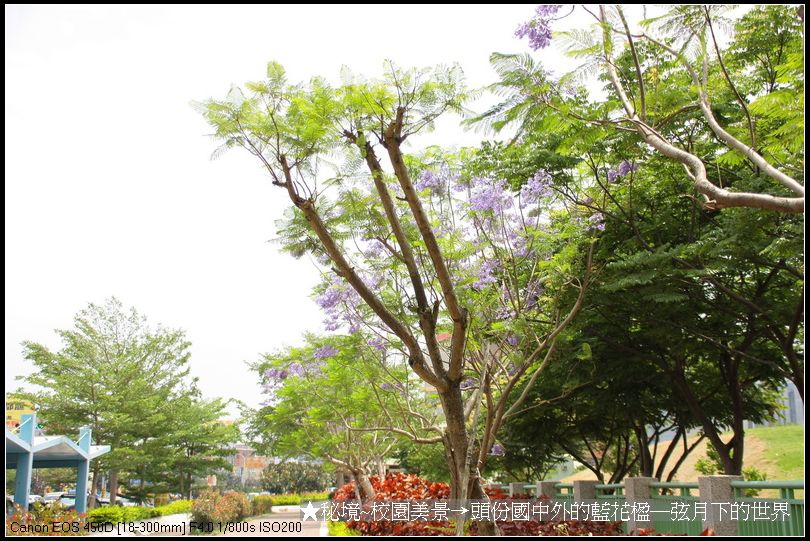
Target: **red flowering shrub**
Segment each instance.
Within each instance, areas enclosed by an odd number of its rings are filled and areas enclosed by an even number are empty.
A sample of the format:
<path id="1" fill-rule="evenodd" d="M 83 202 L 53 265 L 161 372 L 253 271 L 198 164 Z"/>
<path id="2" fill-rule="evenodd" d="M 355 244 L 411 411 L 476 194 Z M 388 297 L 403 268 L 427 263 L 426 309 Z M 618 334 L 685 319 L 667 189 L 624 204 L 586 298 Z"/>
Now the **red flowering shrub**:
<path id="1" fill-rule="evenodd" d="M 6 517 L 6 536 L 73 536 L 84 535 L 88 533 L 85 527 L 84 514 L 79 515 L 75 510 L 67 510 L 59 505 L 46 506 L 38 503 L 33 506 L 33 511 L 23 511 L 19 505 L 15 505 L 15 513 Z"/>
<path id="2" fill-rule="evenodd" d="M 204 522 L 225 523 L 237 521 L 249 515 L 250 513 L 250 503 L 243 493 L 231 492 L 221 495 L 214 491 L 210 490 L 203 493 L 195 499 L 192 508 L 192 520 L 198 522 Z"/>
<path id="3" fill-rule="evenodd" d="M 383 480 L 378 476 L 370 476 L 369 480 L 376 493 L 375 500 L 436 499 L 449 499 L 450 491 L 449 484 L 438 482 L 431 482 L 412 474 L 397 473 L 387 475 Z M 333 500 L 356 499 L 354 483 L 350 482 L 335 491 Z"/>
<path id="4" fill-rule="evenodd" d="M 371 476 L 370 481 L 376 493 L 373 501 L 396 500 L 449 499 L 450 489 L 446 483 L 431 482 L 411 474 L 390 474 L 381 480 L 378 476 Z M 512 522 L 497 522 L 502 535 L 622 535 L 621 523 L 580 521 L 550 522 L 528 521 L 516 521 Z M 438 522 L 410 521 L 355 521 L 351 520 L 346 523 L 349 528 L 365 535 L 403 535 L 422 536 L 455 535 L 455 524 L 451 521 Z M 513 497 L 499 488 L 485 488 L 487 494 L 492 500 L 513 499 L 530 500 L 535 498 L 528 494 L 518 494 Z M 356 499 L 354 483 L 349 483 L 334 491 L 334 501 Z M 468 533 L 477 534 L 477 525 L 473 523 Z"/>

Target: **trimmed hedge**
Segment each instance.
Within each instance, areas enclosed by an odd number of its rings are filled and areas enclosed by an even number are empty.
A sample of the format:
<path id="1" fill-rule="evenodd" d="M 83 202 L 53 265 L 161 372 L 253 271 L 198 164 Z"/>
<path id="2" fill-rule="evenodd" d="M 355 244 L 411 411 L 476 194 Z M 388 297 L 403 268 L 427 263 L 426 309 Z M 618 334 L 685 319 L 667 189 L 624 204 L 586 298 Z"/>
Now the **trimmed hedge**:
<path id="1" fill-rule="evenodd" d="M 261 515 L 270 513 L 272 511 L 273 503 L 273 497 L 266 495 L 261 495 L 254 497 L 252 503 L 252 515 Z"/>
<path id="2" fill-rule="evenodd" d="M 330 494 L 326 492 L 306 492 L 308 493 L 296 494 L 291 494 L 271 495 L 272 505 L 276 506 L 289 505 L 297 505 L 307 501 L 318 501 L 327 500 Z"/>
<path id="3" fill-rule="evenodd" d="M 87 521 L 93 523 L 103 523 L 107 522 L 114 523 L 135 521 L 181 513 L 187 513 L 191 512 L 192 504 L 191 500 L 181 500 L 162 506 L 153 508 L 143 507 L 128 507 L 114 506 L 95 508 L 88 512 L 86 516 Z"/>

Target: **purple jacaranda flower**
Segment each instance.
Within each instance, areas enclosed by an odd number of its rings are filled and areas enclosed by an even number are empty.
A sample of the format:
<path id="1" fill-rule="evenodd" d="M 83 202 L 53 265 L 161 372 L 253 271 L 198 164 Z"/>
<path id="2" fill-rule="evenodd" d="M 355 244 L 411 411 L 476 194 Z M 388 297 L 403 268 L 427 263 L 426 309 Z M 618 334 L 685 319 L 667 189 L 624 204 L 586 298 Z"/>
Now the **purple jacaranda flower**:
<path id="1" fill-rule="evenodd" d="M 472 180 L 472 192 L 470 198 L 470 206 L 473 210 L 482 211 L 492 211 L 499 212 L 511 208 L 513 204 L 513 198 L 506 190 L 506 183 L 502 180 L 495 180 L 484 177 L 474 177 Z"/>
<path id="2" fill-rule="evenodd" d="M 323 359 L 332 357 L 338 354 L 338 350 L 333 346 L 327 345 L 319 348 L 315 350 L 314 357 L 317 359 Z"/>
<path id="3" fill-rule="evenodd" d="M 492 259 L 483 262 L 478 272 L 478 281 L 473 285 L 478 288 L 484 288 L 487 284 L 497 282 L 497 279 L 493 273 L 499 266 L 499 261 Z"/>
<path id="4" fill-rule="evenodd" d="M 305 369 L 301 364 L 297 363 L 293 363 L 288 366 L 288 376 L 303 376 L 305 373 Z"/>
<path id="5" fill-rule="evenodd" d="M 445 180 L 442 175 L 426 169 L 421 175 L 414 187 L 419 191 L 429 188 L 433 191 L 443 191 L 445 187 Z"/>
<path id="6" fill-rule="evenodd" d="M 375 258 L 380 256 L 384 249 L 384 245 L 379 240 L 375 239 L 371 239 L 364 253 L 368 257 Z"/>
<path id="7" fill-rule="evenodd" d="M 460 385 L 460 390 L 468 390 L 474 387 L 475 383 L 475 381 L 471 378 L 467 378 L 461 382 Z"/>
<path id="8" fill-rule="evenodd" d="M 507 337 L 506 342 L 511 346 L 517 346 L 519 343 L 519 337 L 516 335 L 512 334 Z"/>
<path id="9" fill-rule="evenodd" d="M 386 342 L 380 337 L 376 336 L 368 340 L 367 344 L 380 351 L 384 351 L 386 348 Z"/>
<path id="10" fill-rule="evenodd" d="M 600 212 L 596 212 L 589 217 L 588 220 L 589 223 L 587 229 L 589 231 L 604 231 L 605 227 L 604 219 L 605 220 L 604 214 Z"/>
<path id="11" fill-rule="evenodd" d="M 493 456 L 505 456 L 505 448 L 502 444 L 498 443 L 495 443 L 492 447 L 489 454 Z"/>
<path id="12" fill-rule="evenodd" d="M 623 161 L 616 167 L 608 171 L 607 176 L 608 181 L 612 183 L 618 182 L 620 178 L 640 169 L 638 166 L 632 163 L 627 161 Z"/>
<path id="13" fill-rule="evenodd" d="M 521 198 L 521 209 L 527 206 L 538 202 L 541 198 L 550 196 L 554 193 L 550 186 L 551 176 L 547 171 L 540 169 L 530 178 L 527 181 L 521 188 L 520 194 Z"/>
<path id="14" fill-rule="evenodd" d="M 522 38 L 528 35 L 530 47 L 534 50 L 541 49 L 547 47 L 550 43 L 552 36 L 550 25 L 552 18 L 562 6 L 560 5 L 538 5 L 535 11 L 535 15 L 528 21 L 520 25 L 515 32 L 515 37 Z"/>
<path id="15" fill-rule="evenodd" d="M 627 161 L 623 161 L 617 168 L 617 172 L 620 176 L 624 176 L 632 172 L 637 171 L 639 167 L 636 165 Z"/>

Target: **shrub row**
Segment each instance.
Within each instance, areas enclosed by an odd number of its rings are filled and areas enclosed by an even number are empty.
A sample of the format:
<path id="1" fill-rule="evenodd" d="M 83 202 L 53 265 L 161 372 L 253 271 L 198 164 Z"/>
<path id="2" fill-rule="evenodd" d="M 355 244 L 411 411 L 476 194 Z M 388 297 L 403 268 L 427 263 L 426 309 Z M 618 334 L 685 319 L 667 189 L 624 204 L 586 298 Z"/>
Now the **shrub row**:
<path id="1" fill-rule="evenodd" d="M 162 506 L 153 508 L 143 507 L 127 507 L 113 506 L 96 508 L 88 512 L 86 516 L 86 521 L 94 523 L 103 523 L 107 522 L 114 523 L 135 521 L 175 514 L 191 512 L 192 504 L 191 500 L 181 500 Z"/>
<path id="2" fill-rule="evenodd" d="M 381 479 L 376 476 L 371 476 L 370 481 L 376 493 L 374 500 L 404 500 L 445 499 L 449 498 L 450 490 L 448 484 L 431 482 L 414 475 L 394 474 Z M 503 522 L 498 521 L 498 525 L 503 535 L 622 535 L 621 523 L 605 522 L 575 521 L 553 522 L 525 521 Z M 454 534 L 454 525 L 451 521 L 437 522 L 412 521 L 408 522 L 380 521 L 346 521 L 345 527 L 362 535 L 372 535 L 377 536 L 388 535 L 433 536 Z M 350 483 L 336 490 L 334 500 L 355 499 L 354 483 Z M 499 489 L 486 490 L 490 499 L 506 499 L 510 497 Z M 477 524 L 473 523 L 465 530 L 473 535 L 477 534 Z M 519 499 L 531 499 L 531 495 L 515 495 Z"/>
<path id="3" fill-rule="evenodd" d="M 226 523 L 238 521 L 250 515 L 251 513 L 251 504 L 244 494 L 236 492 L 229 492 L 225 494 L 220 494 L 214 491 L 206 491 L 199 496 L 194 502 L 192 508 L 192 520 L 199 522 Z"/>
<path id="4" fill-rule="evenodd" d="M 260 495 L 255 497 L 252 501 L 252 515 L 261 515 L 269 513 L 272 511 L 273 501 L 273 497 L 266 495 Z"/>
<path id="5" fill-rule="evenodd" d="M 272 499 L 272 505 L 278 506 L 285 505 L 300 505 L 302 502 L 313 501 L 327 500 L 330 494 L 326 492 L 306 492 L 299 494 L 286 494 L 265 496 Z"/>

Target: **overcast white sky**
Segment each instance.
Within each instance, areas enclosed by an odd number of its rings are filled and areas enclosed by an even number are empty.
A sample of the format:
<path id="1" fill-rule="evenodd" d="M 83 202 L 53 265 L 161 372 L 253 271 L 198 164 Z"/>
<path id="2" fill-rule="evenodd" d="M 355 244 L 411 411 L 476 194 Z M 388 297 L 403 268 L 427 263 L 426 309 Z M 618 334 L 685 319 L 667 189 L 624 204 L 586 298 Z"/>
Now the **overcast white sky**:
<path id="1" fill-rule="evenodd" d="M 114 295 L 156 323 L 184 329 L 192 345 L 192 370 L 206 395 L 239 398 L 254 407 L 262 400 L 255 376 L 244 365 L 263 352 L 296 342 L 304 330 L 320 331 L 322 315 L 309 296 L 318 275 L 310 263 L 277 253 L 274 225 L 288 201 L 271 185 L 251 156 L 235 151 L 213 162 L 209 158 L 216 144 L 205 135 L 210 129 L 189 104 L 193 100 L 224 96 L 231 85 L 262 78 L 268 59 L 281 61 L 293 81 L 319 74 L 336 80 L 342 64 L 369 76 L 378 75 L 385 58 L 407 67 L 459 62 L 473 87 L 494 81 L 488 61 L 490 52 L 525 52 L 528 45 L 512 36 L 517 24 L 531 15 L 533 7 L 508 5 L 463 7 L 336 6 L 304 7 L 52 7 L 6 6 L 5 11 L 5 262 L 5 388 L 17 388 L 16 376 L 30 372 L 21 355 L 21 340 L 36 340 L 58 350 L 60 343 L 53 329 L 71 327 L 73 315 L 88 304 Z M 461 132 L 448 120 L 432 141 L 447 145 L 474 144 L 481 136 Z M 558 51 L 546 50 L 542 56 L 548 66 L 561 72 L 571 66 Z M 585 24 L 584 14 L 569 20 L 568 25 Z"/>

